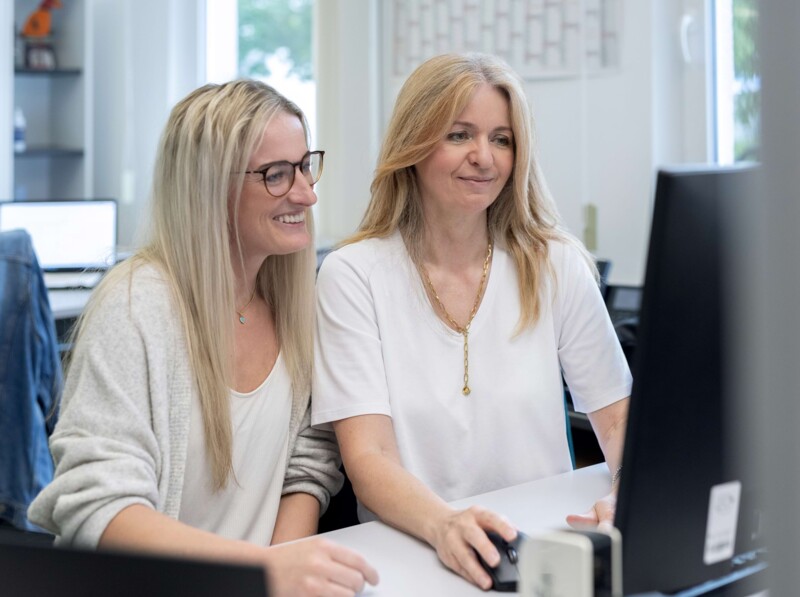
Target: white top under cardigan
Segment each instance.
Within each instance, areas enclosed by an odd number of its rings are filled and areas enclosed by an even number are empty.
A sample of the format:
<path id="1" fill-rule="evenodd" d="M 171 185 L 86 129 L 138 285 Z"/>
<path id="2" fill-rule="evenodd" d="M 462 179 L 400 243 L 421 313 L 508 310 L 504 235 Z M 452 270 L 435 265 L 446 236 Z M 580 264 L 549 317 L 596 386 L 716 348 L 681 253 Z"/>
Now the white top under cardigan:
<path id="1" fill-rule="evenodd" d="M 316 341 L 312 423 L 318 425 L 362 414 L 379 414 L 391 416 L 403 465 L 448 502 L 572 469 L 566 430 L 562 369 L 577 410 L 591 413 L 629 395 L 632 378 L 593 276 L 576 248 L 566 243 L 551 242 L 548 250 L 556 280 L 546 276 L 538 324 L 514 336 L 520 313 L 517 276 L 512 257 L 502 246 L 495 246 L 486 292 L 469 332 L 469 396 L 463 396 L 463 337 L 437 318 L 398 232 L 388 238 L 367 240 L 341 248 L 326 257 L 318 277 L 318 332 Z M 363 508 L 359 509 L 362 520 L 374 518 Z"/>
<path id="2" fill-rule="evenodd" d="M 29 519 L 58 536 L 57 543 L 94 548 L 109 522 L 125 507 L 139 503 L 177 519 L 184 482 L 191 403 L 196 392 L 181 321 L 169 284 L 155 266 L 135 266 L 128 261 L 116 266 L 130 273 L 115 284 L 86 324 L 72 357 L 72 365 L 66 382 L 59 421 L 49 443 L 56 464 L 55 479 L 38 496 L 29 509 Z M 338 450 L 333 435 L 309 428 L 308 396 L 296 396 L 292 404 L 288 433 L 288 462 L 281 494 L 305 492 L 318 498 L 324 512 L 331 493 L 338 491 L 343 481 L 338 469 Z"/>
<path id="3" fill-rule="evenodd" d="M 231 392 L 231 420 L 233 431 L 232 461 L 236 476 L 222 489 L 215 491 L 207 454 L 201 406 L 197 395 L 192 399 L 187 458 L 179 520 L 195 527 L 205 529 L 224 537 L 244 540 L 260 545 L 270 545 L 279 506 L 286 465 L 288 435 L 292 398 L 291 378 L 280 353 L 271 372 L 258 388 L 248 393 Z"/>

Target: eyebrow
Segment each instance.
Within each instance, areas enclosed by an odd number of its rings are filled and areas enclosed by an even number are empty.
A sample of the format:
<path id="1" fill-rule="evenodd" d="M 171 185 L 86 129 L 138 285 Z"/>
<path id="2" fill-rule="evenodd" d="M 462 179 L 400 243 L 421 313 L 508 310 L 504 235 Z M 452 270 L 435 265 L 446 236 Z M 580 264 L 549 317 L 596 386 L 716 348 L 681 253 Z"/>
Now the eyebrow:
<path id="1" fill-rule="evenodd" d="M 293 162 L 287 159 L 277 160 L 266 163 L 256 167 L 250 168 L 251 171 L 256 172 L 265 170 L 272 166 L 283 163 L 287 163 L 291 165 Z M 297 164 L 300 163 L 312 152 L 309 150 L 307 150 L 299 161 L 293 163 Z"/>
<path id="2" fill-rule="evenodd" d="M 461 126 L 472 129 L 477 128 L 474 124 L 469 122 L 463 121 L 456 121 L 450 126 Z M 513 129 L 509 126 L 499 126 L 492 129 L 493 132 L 502 131 L 507 131 L 513 134 Z"/>

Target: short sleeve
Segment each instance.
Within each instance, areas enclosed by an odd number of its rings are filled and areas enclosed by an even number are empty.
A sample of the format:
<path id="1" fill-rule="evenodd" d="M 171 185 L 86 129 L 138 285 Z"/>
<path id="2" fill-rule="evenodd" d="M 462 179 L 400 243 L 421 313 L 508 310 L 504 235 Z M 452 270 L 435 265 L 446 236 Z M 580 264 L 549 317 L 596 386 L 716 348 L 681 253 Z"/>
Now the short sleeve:
<path id="1" fill-rule="evenodd" d="M 632 380 L 631 374 L 595 279 L 590 268 L 577 248 L 566 243 L 552 243 L 551 248 L 551 259 L 555 272 L 554 324 L 560 364 L 576 410 L 583 412 L 593 412 L 630 395 Z"/>
<path id="2" fill-rule="evenodd" d="M 391 416 L 389 397 L 373 288 L 370 274 L 378 264 L 365 264 L 358 259 L 362 246 L 349 246 L 329 254 L 324 261 L 317 280 L 317 331 L 315 341 L 315 360 L 312 397 L 312 425 L 318 425 L 364 414 L 381 414 Z"/>

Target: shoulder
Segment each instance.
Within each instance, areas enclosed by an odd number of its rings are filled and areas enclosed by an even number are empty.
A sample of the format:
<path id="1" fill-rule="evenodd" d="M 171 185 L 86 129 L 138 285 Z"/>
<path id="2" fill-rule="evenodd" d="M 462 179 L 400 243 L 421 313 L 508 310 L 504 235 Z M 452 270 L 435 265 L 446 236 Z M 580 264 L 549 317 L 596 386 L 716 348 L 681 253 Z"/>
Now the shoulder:
<path id="1" fill-rule="evenodd" d="M 384 271 L 388 268 L 393 269 L 395 265 L 407 259 L 407 255 L 402 238 L 398 232 L 384 238 L 373 238 L 346 245 L 331 252 L 324 260 L 319 273 L 319 280 L 323 283 L 332 277 L 343 275 L 355 275 L 360 278 L 369 279 L 374 273 Z"/>
<path id="2" fill-rule="evenodd" d="M 547 243 L 548 260 L 557 278 L 562 278 L 566 276 L 587 275 L 593 276 L 591 264 L 591 257 L 579 240 L 573 237 L 565 237 L 563 238 L 552 239 Z"/>
<path id="3" fill-rule="evenodd" d="M 106 277 L 95 293 L 107 307 L 127 307 L 133 310 L 158 310 L 173 302 L 171 287 L 162 270 L 153 264 L 145 262 L 123 262 L 108 273 Z"/>
<path id="4" fill-rule="evenodd" d="M 93 294 L 90 305 L 90 319 L 100 324 L 131 325 L 147 329 L 160 329 L 166 332 L 174 328 L 180 317 L 176 307 L 171 284 L 167 280 L 162 270 L 153 264 L 139 261 L 122 262 L 109 273 Z"/>

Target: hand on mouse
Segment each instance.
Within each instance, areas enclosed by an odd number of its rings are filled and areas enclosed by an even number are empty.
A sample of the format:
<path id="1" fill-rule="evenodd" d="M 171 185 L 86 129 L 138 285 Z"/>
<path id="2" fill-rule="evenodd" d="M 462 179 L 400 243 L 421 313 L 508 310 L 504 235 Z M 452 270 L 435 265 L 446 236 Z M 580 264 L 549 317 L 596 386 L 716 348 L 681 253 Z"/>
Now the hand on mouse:
<path id="1" fill-rule="evenodd" d="M 457 511 L 453 510 L 435 523 L 430 543 L 435 548 L 440 559 L 446 566 L 474 584 L 485 590 L 491 588 L 492 580 L 477 560 L 476 551 L 492 568 L 500 562 L 500 555 L 484 531 L 495 531 L 508 541 L 513 541 L 517 535 L 517 531 L 505 517 L 478 506 L 473 506 L 465 510 Z"/>
<path id="2" fill-rule="evenodd" d="M 616 500 L 616 492 L 613 491 L 596 502 L 588 512 L 578 515 L 575 514 L 567 516 L 566 521 L 572 527 L 578 529 L 584 529 L 588 528 L 595 529 L 602 531 L 608 531 L 613 527 L 615 514 Z"/>

